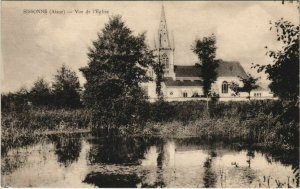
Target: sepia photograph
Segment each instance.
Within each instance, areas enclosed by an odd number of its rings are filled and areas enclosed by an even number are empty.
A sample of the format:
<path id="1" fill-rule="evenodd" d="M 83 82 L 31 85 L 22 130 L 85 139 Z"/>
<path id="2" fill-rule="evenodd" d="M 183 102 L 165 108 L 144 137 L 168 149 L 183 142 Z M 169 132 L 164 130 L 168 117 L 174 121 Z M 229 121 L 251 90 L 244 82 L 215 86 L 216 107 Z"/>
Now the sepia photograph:
<path id="1" fill-rule="evenodd" d="M 299 25 L 299 0 L 237 1 L 55 1 L 3 0 L 1 7 L 1 188 L 299 188 Z"/>

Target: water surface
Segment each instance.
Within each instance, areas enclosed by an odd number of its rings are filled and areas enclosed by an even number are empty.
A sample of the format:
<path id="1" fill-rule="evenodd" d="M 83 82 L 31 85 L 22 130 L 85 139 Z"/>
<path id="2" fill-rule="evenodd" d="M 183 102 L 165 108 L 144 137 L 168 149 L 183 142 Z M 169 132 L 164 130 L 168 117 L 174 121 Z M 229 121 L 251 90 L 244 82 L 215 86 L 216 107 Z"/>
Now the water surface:
<path id="1" fill-rule="evenodd" d="M 299 164 L 297 154 L 275 154 L 249 149 L 244 149 L 235 145 L 224 144 L 219 142 L 208 142 L 197 138 L 177 139 L 145 138 L 128 138 L 94 137 L 87 135 L 54 135 L 7 149 L 2 155 L 1 167 L 2 173 L 1 182 L 2 187 L 289 187 L 296 187 L 296 179 L 297 169 Z"/>

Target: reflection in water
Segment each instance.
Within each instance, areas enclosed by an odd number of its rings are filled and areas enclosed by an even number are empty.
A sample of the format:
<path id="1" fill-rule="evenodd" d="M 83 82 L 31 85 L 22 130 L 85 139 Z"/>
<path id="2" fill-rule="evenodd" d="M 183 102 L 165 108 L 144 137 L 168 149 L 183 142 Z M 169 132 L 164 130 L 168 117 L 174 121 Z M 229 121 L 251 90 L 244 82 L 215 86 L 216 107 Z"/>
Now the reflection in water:
<path id="1" fill-rule="evenodd" d="M 77 138 L 67 137 L 63 135 L 58 136 L 56 135 L 52 136 L 51 135 L 50 139 L 53 143 L 55 147 L 55 154 L 57 155 L 58 161 L 58 162 L 62 164 L 66 167 L 70 166 L 72 163 L 78 160 L 81 149 L 81 141 Z"/>
<path id="2" fill-rule="evenodd" d="M 1 165 L 1 170 L 3 174 L 9 174 L 20 168 L 26 163 L 28 155 L 29 154 L 25 152 L 18 148 L 18 149 L 15 150 L 10 152 L 10 153 L 5 156 L 7 157 L 2 158 Z"/>
<path id="3" fill-rule="evenodd" d="M 167 167 L 168 163 L 168 157 L 169 157 L 167 153 L 165 153 L 165 149 L 164 147 L 166 142 L 164 141 L 162 141 L 162 142 L 158 144 L 157 150 L 158 154 L 157 159 L 157 169 L 156 174 L 157 172 L 157 178 L 156 182 L 155 182 L 153 187 L 165 187 L 165 185 L 163 175 L 163 164 L 165 163 Z"/>
<path id="4" fill-rule="evenodd" d="M 247 154 L 248 160 L 247 159 L 248 167 L 251 168 L 251 158 L 252 160 L 255 156 L 255 154 L 253 150 L 248 150 Z M 267 161 L 269 162 L 268 159 Z"/>
<path id="5" fill-rule="evenodd" d="M 95 186 L 103 188 L 134 188 L 136 187 L 136 183 L 139 183 L 140 181 L 139 177 L 135 174 L 128 175 L 118 174 L 112 174 L 106 175 L 108 174 L 96 172 L 96 173 L 93 172 L 88 174 L 83 182 L 84 182 L 95 185 Z"/>
<path id="6" fill-rule="evenodd" d="M 177 139 L 141 138 L 90 138 L 79 136 L 63 135 L 59 136 L 51 136 L 47 141 L 8 150 L 1 162 L 2 172 L 2 186 L 17 187 L 137 187 L 289 187 L 296 187 L 297 180 L 293 171 L 299 162 L 296 154 L 289 154 L 290 157 L 283 156 L 283 161 L 279 155 L 274 156 L 269 153 L 262 153 L 256 150 L 237 150 L 229 145 L 207 142 L 197 139 Z"/>
<path id="7" fill-rule="evenodd" d="M 216 152 L 212 151 L 211 151 L 209 155 L 210 156 L 206 158 L 206 161 L 205 161 L 203 166 L 205 170 L 204 173 L 203 177 L 204 187 L 207 188 L 215 187 L 216 182 L 217 180 L 217 176 L 215 172 L 212 167 L 212 165 L 213 161 L 217 155 L 216 156 Z"/>
<path id="8" fill-rule="evenodd" d="M 99 163 L 112 164 L 137 165 L 144 155 L 146 150 L 149 149 L 151 141 L 147 139 L 137 138 L 128 138 L 114 137 L 116 138 L 110 137 L 104 137 L 102 138 L 90 139 L 91 149 L 88 155 L 88 160 L 90 164 L 95 164 Z"/>

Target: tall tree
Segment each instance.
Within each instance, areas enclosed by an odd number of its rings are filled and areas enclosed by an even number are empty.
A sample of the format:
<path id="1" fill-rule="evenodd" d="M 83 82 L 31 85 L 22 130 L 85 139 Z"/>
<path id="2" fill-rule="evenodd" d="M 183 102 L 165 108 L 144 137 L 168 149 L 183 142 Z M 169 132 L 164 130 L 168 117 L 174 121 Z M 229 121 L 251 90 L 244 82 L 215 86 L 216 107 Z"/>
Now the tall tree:
<path id="1" fill-rule="evenodd" d="M 244 78 L 240 77 L 240 81 L 242 81 L 243 85 L 242 87 L 238 89 L 241 92 L 246 92 L 248 93 L 248 97 L 250 101 L 251 96 L 251 94 L 250 96 L 252 90 L 256 89 L 260 86 L 257 85 L 257 80 L 258 82 L 259 78 L 256 78 L 252 76 L 252 75 L 248 73 L 247 75 L 248 76 Z"/>
<path id="2" fill-rule="evenodd" d="M 33 85 L 32 89 L 30 91 L 30 99 L 33 105 L 41 106 L 50 105 L 52 101 L 51 90 L 48 82 L 46 81 L 42 78 L 38 78 Z"/>
<path id="3" fill-rule="evenodd" d="M 78 107 L 80 104 L 80 95 L 79 93 L 81 89 L 80 87 L 79 80 L 75 72 L 65 65 L 62 65 L 62 67 L 58 69 L 56 74 L 54 77 L 54 81 L 52 85 L 53 89 L 54 100 L 54 104 L 58 107 L 67 107 L 71 108 Z"/>
<path id="4" fill-rule="evenodd" d="M 203 79 L 203 87 L 204 95 L 209 96 L 210 94 L 211 87 L 212 83 L 216 81 L 217 77 L 216 67 L 217 68 L 218 67 L 218 63 L 215 59 L 216 55 L 216 38 L 213 33 L 212 35 L 208 37 L 204 37 L 201 41 L 200 39 L 196 40 L 195 45 L 193 48 L 193 52 L 196 53 L 201 63 L 202 64 L 197 64 L 195 65 L 201 68 L 201 76 Z"/>
<path id="5" fill-rule="evenodd" d="M 18 111 L 18 112 L 22 112 L 27 109 L 29 100 L 29 94 L 28 89 L 24 86 L 22 86 L 17 92 L 12 94 L 12 100 L 13 98 L 12 104 L 13 102 L 13 108 L 11 109 Z"/>
<path id="6" fill-rule="evenodd" d="M 252 67 L 257 68 L 259 73 L 263 71 L 267 74 L 267 78 L 272 81 L 269 86 L 272 91 L 282 100 L 297 100 L 299 95 L 299 25 L 293 25 L 291 22 L 281 19 L 275 23 L 275 28 L 277 32 L 277 40 L 282 42 L 282 47 L 279 51 L 272 50 L 268 50 L 267 55 L 273 59 L 273 64 L 263 65 L 256 65 Z M 271 26 L 270 30 L 274 28 Z"/>
<path id="7" fill-rule="evenodd" d="M 98 35 L 98 39 L 93 42 L 93 47 L 89 49 L 88 55 L 89 59 L 88 66 L 80 69 L 83 73 L 87 81 L 85 85 L 84 99 L 87 106 L 93 110 L 96 123 L 109 126 L 110 125 L 129 125 L 138 120 L 143 112 L 143 105 L 146 101 L 146 96 L 141 89 L 139 83 L 148 81 L 150 79 L 146 74 L 149 65 L 153 65 L 153 55 L 148 49 L 148 47 L 145 42 L 145 35 L 144 33 L 137 36 L 134 36 L 132 32 L 125 24 L 121 17 L 122 16 L 114 16 L 109 18 L 109 21 Z"/>
<path id="8" fill-rule="evenodd" d="M 154 70 L 154 72 L 156 76 L 155 80 L 156 86 L 156 93 L 159 100 L 163 100 L 163 94 L 161 90 L 162 86 L 162 82 L 164 81 L 164 65 L 159 62 L 157 63 L 152 66 Z"/>

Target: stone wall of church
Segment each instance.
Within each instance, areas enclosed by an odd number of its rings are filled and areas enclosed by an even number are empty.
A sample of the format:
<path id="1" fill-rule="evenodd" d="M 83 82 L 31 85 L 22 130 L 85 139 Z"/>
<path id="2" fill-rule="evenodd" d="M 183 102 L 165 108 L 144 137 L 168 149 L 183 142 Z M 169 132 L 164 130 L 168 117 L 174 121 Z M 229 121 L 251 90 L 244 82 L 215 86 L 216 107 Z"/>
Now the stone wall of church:
<path id="1" fill-rule="evenodd" d="M 203 95 L 203 91 L 201 86 L 169 86 L 165 88 L 164 92 L 164 96 L 167 98 L 191 98 L 193 96 L 198 96 Z"/>
<path id="2" fill-rule="evenodd" d="M 212 86 L 212 91 L 219 95 L 221 97 L 230 97 L 234 96 L 234 92 L 230 89 L 229 84 L 232 82 L 238 83 L 241 87 L 243 84 L 238 77 L 218 77 L 216 81 Z M 225 86 L 226 84 L 227 82 L 227 87 Z"/>

